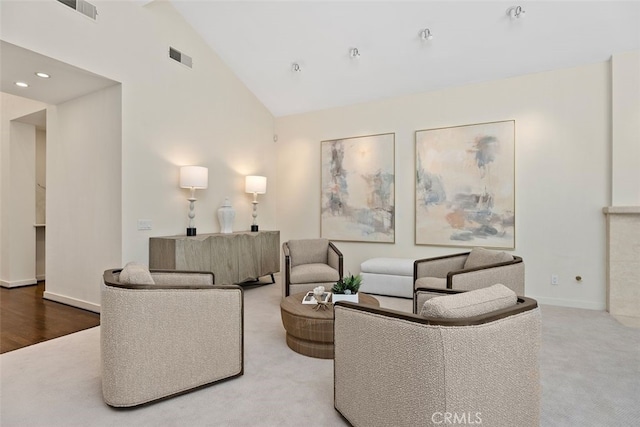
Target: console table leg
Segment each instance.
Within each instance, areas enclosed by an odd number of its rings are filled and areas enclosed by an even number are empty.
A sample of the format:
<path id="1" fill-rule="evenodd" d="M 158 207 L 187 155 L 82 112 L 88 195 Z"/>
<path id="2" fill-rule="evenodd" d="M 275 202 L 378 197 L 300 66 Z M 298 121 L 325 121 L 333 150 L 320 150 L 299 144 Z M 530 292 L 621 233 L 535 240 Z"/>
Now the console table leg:
<path id="1" fill-rule="evenodd" d="M 276 282 L 275 281 L 274 274 L 272 273 L 270 274 L 271 278 L 271 282 L 272 284 Z"/>

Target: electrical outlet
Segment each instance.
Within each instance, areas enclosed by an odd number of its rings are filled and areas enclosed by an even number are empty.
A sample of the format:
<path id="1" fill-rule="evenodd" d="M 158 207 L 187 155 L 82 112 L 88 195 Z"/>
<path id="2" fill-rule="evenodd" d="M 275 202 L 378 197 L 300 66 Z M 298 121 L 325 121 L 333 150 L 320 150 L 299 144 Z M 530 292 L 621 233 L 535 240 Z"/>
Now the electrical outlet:
<path id="1" fill-rule="evenodd" d="M 552 274 L 551 277 L 551 284 L 553 285 L 557 285 L 559 284 L 559 280 L 558 275 Z"/>
<path id="2" fill-rule="evenodd" d="M 138 230 L 151 230 L 152 228 L 152 220 L 148 219 L 139 219 L 137 223 Z"/>

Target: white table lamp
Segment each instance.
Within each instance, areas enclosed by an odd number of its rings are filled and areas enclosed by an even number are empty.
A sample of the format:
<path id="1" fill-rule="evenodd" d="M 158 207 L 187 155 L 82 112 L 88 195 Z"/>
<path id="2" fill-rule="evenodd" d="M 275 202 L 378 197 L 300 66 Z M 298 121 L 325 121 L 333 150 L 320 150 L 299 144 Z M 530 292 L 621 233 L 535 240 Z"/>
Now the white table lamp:
<path id="1" fill-rule="evenodd" d="M 194 204 L 197 199 L 195 197 L 195 189 L 206 189 L 208 186 L 208 168 L 199 166 L 184 166 L 180 168 L 180 188 L 190 188 L 190 196 L 188 199 L 190 203 L 188 216 L 189 218 L 189 225 L 187 229 L 187 236 L 196 236 L 196 229 L 194 223 L 195 214 L 194 209 Z"/>
<path id="2" fill-rule="evenodd" d="M 253 211 L 252 215 L 253 219 L 253 222 L 251 226 L 251 232 L 258 232 L 257 217 L 257 203 L 258 205 L 257 196 L 259 194 L 265 194 L 267 185 L 267 178 L 263 176 L 246 176 L 245 181 L 245 193 L 253 193 Z"/>

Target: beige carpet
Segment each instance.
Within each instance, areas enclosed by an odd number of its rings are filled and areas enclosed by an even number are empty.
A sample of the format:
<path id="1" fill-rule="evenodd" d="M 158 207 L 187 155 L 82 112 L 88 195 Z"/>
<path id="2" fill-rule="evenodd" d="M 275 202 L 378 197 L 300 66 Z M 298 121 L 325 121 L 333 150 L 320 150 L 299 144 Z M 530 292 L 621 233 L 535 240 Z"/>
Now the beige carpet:
<path id="1" fill-rule="evenodd" d="M 245 373 L 242 377 L 161 402 L 135 409 L 117 410 L 106 406 L 101 399 L 99 340 L 99 327 L 0 355 L 0 423 L 1 427 L 22 426 L 338 426 L 347 424 L 333 409 L 333 361 L 309 358 L 291 351 L 286 345 L 279 310 L 280 288 L 276 284 L 245 289 Z M 622 326 L 605 313 L 543 306 L 543 347 L 541 357 L 543 389 L 542 426 L 584 426 L 625 425 L 640 418 L 640 331 Z M 379 297 L 382 306 L 409 311 L 411 300 Z"/>

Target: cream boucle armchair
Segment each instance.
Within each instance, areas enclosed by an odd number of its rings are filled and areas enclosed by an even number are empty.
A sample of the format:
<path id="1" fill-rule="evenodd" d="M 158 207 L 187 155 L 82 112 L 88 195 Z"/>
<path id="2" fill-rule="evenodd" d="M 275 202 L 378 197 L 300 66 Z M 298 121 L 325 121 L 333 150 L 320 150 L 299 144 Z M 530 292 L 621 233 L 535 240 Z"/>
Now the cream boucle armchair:
<path id="1" fill-rule="evenodd" d="M 487 287 L 499 283 L 514 291 L 518 295 L 523 296 L 525 291 L 525 266 L 522 258 L 505 252 L 476 247 L 469 252 L 416 260 L 414 264 L 414 313 L 418 311 L 429 295 L 428 288 L 451 289 L 468 291 Z"/>
<path id="2" fill-rule="evenodd" d="M 518 296 L 502 284 L 475 291 L 465 292 L 444 289 L 431 289 L 432 295 L 447 295 L 428 299 L 418 315 L 340 301 L 334 307 L 334 406 L 353 426 L 388 427 L 437 426 L 447 424 L 445 417 L 452 421 L 455 415 L 458 424 L 480 424 L 496 427 L 539 426 L 541 392 L 538 363 L 540 339 L 540 314 L 535 300 Z"/>
<path id="3" fill-rule="evenodd" d="M 101 316 L 102 385 L 104 401 L 111 406 L 122 407 L 134 406 L 171 396 L 243 374 L 243 290 L 237 286 L 214 285 L 214 273 L 148 270 L 136 268 L 132 273 L 118 269 L 105 271 L 103 277 Z M 120 274 L 127 276 L 124 284 Z"/>
<path id="4" fill-rule="evenodd" d="M 343 277 L 343 255 L 333 243 L 326 239 L 307 239 L 293 240 L 283 243 L 284 263 L 284 284 L 283 294 L 285 298 L 293 294 L 312 291 L 314 287 L 322 285 L 329 289 Z"/>

